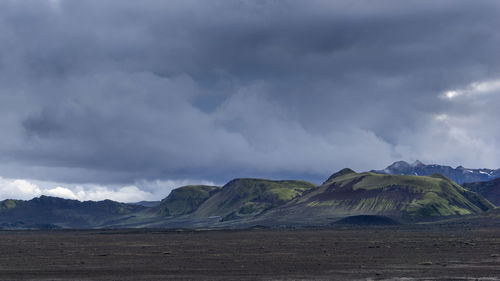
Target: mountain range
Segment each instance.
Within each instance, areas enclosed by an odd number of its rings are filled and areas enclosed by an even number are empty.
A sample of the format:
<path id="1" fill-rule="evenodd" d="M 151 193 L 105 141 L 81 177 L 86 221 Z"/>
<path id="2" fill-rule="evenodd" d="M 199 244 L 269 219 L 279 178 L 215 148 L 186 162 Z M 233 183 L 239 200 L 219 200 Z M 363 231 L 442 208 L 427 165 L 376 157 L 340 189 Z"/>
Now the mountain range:
<path id="1" fill-rule="evenodd" d="M 467 183 L 461 186 L 448 177 L 440 173 L 424 175 L 434 169 L 441 171 L 472 170 L 464 175 L 469 179 L 484 172 L 496 170 L 454 168 L 437 165 L 425 165 L 420 162 L 409 164 L 405 162 L 397 162 L 382 171 L 357 173 L 347 168 L 333 174 L 322 184 L 318 186 L 309 182 L 297 180 L 235 179 L 222 186 L 193 185 L 176 188 L 164 199 L 160 202 L 121 203 L 107 200 L 95 202 L 89 201 L 84 202 L 45 196 L 26 201 L 20 200 L 5 200 L 0 202 L 0 227 L 9 229 L 30 228 L 127 228 L 134 227 L 201 228 L 244 228 L 258 225 L 271 227 L 284 226 L 326 226 L 341 222 L 368 221 L 399 223 L 417 223 L 478 216 L 488 218 L 497 213 L 494 205 L 500 204 L 500 179 L 486 182 Z M 412 171 L 416 171 L 420 175 L 412 175 Z"/>
<path id="2" fill-rule="evenodd" d="M 495 179 L 500 178 L 500 169 L 493 170 L 484 168 L 482 169 L 470 169 L 459 166 L 455 168 L 448 166 L 434 164 L 428 165 L 424 164 L 418 160 L 410 164 L 404 161 L 399 161 L 394 163 L 382 170 L 372 170 L 371 172 L 383 174 L 402 175 L 407 175 L 428 176 L 434 174 L 440 174 L 450 179 L 459 184 L 474 182 L 489 181 Z"/>
<path id="3" fill-rule="evenodd" d="M 100 202 L 88 201 L 83 202 L 79 201 L 46 196 L 42 196 L 28 201 L 8 199 L 0 202 L 0 226 L 6 228 L 85 228 L 104 227 L 112 223 L 117 219 L 122 219 L 132 214 L 149 209 L 140 205 L 121 203 L 109 200 L 99 201 Z"/>

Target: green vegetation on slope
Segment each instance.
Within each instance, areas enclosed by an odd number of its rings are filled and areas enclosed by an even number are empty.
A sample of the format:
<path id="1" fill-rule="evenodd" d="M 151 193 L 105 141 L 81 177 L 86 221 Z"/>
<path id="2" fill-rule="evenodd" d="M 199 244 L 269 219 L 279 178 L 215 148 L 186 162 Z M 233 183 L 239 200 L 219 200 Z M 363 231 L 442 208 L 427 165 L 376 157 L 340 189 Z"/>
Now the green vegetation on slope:
<path id="1" fill-rule="evenodd" d="M 11 209 L 16 208 L 17 205 L 21 202 L 23 201 L 19 200 L 7 199 L 0 202 L 0 211 L 6 209 Z"/>
<path id="2" fill-rule="evenodd" d="M 157 214 L 164 216 L 178 216 L 192 213 L 204 202 L 211 196 L 220 190 L 220 187 L 215 186 L 197 185 L 188 185 L 190 186 L 185 186 L 175 189 L 164 199 L 161 202 L 158 206 L 154 208 Z"/>
<path id="3" fill-rule="evenodd" d="M 223 216 L 225 220 L 229 220 L 258 215 L 264 211 L 274 207 L 282 205 L 291 200 L 316 187 L 314 184 L 308 182 L 291 180 L 277 181 L 261 179 L 235 179 L 226 184 L 222 189 L 199 207 L 195 214 L 202 217 L 215 216 Z"/>
<path id="4" fill-rule="evenodd" d="M 317 189 L 290 203 L 290 208 L 297 210 L 304 208 L 304 213 L 309 215 L 318 212 L 335 216 L 360 215 L 386 215 L 414 220 L 434 217 L 460 215 L 477 214 L 492 208 L 492 204 L 477 194 L 467 190 L 442 175 L 424 176 L 389 175 L 370 173 L 355 173 L 345 169 L 335 174 L 321 186 Z"/>

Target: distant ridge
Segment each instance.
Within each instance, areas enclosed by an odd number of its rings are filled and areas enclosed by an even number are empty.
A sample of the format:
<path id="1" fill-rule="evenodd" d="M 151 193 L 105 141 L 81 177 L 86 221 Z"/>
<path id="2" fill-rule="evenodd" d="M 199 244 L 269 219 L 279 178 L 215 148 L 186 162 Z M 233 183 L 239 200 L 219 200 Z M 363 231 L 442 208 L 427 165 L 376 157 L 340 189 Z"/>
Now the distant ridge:
<path id="1" fill-rule="evenodd" d="M 0 227 L 15 228 L 93 228 L 108 225 L 111 221 L 130 217 L 139 212 L 148 208 L 140 205 L 115 202 L 110 200 L 98 201 L 82 201 L 46 196 L 42 196 L 28 200 L 15 200 L 9 199 L 0 201 Z"/>
<path id="2" fill-rule="evenodd" d="M 472 182 L 489 181 L 500 177 L 500 169 L 492 170 L 494 169 L 470 169 L 459 166 L 455 168 L 448 166 L 433 164 L 427 165 L 418 160 L 410 164 L 404 161 L 397 161 L 382 170 L 372 170 L 371 172 L 382 174 L 403 175 L 408 175 L 429 176 L 435 174 L 440 174 L 460 184 L 467 182 Z"/>

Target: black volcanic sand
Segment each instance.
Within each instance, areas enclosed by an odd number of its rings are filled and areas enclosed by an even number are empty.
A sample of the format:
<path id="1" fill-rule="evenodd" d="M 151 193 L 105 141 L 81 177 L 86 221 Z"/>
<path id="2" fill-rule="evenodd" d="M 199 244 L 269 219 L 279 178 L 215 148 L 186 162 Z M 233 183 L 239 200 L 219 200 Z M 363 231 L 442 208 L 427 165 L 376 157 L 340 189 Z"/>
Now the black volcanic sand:
<path id="1" fill-rule="evenodd" d="M 334 229 L 284 230 L 192 231 L 133 230 L 51 231 L 0 231 L 0 279 L 51 280 L 294 280 L 413 280 L 432 279 L 447 280 L 500 280 L 500 228 L 465 229 L 461 227 L 441 228 L 426 226 L 375 227 Z"/>

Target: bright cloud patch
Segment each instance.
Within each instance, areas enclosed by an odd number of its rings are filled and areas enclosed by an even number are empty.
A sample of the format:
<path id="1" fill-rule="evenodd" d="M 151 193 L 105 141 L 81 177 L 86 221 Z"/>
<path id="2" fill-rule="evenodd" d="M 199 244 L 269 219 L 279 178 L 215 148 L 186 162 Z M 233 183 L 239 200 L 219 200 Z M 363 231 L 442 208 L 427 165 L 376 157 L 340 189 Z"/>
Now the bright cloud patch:
<path id="1" fill-rule="evenodd" d="M 41 195 L 42 191 L 37 185 L 25 180 L 19 179 L 12 180 L 4 179 L 0 177 L 0 197 L 4 199 L 10 198 L 21 199 L 30 199 L 37 196 Z"/>
<path id="2" fill-rule="evenodd" d="M 479 82 L 475 82 L 470 84 L 466 87 L 462 89 L 450 90 L 443 93 L 441 97 L 447 99 L 451 100 L 457 97 L 462 96 L 472 96 L 482 94 L 487 94 L 494 93 L 500 91 L 500 79 L 495 79 L 497 80 L 492 80 Z"/>
<path id="3" fill-rule="evenodd" d="M 97 201 L 105 199 L 108 199 L 121 202 L 133 202 L 155 200 L 159 200 L 159 198 L 155 198 L 154 194 L 141 190 L 135 186 L 128 186 L 120 188 L 116 190 L 112 190 L 101 186 L 97 186 L 89 189 L 84 189 L 81 187 L 77 188 L 76 197 L 83 201 L 88 200 Z"/>
<path id="4" fill-rule="evenodd" d="M 45 190 L 44 191 L 44 195 L 46 195 L 63 198 L 70 199 L 78 199 L 76 195 L 69 189 L 64 187 L 56 187 L 56 188 Z"/>
<path id="5" fill-rule="evenodd" d="M 214 183 L 207 181 L 180 180 L 156 181 L 151 182 L 143 181 L 137 183 L 138 186 L 132 185 L 120 187 L 108 187 L 97 185 L 87 185 L 71 187 L 65 187 L 52 183 L 48 183 L 44 182 L 36 183 L 21 179 L 5 179 L 0 177 L 0 200 L 9 199 L 20 199 L 27 200 L 42 195 L 85 201 L 89 200 L 98 201 L 108 199 L 120 202 L 157 201 L 162 199 L 168 195 L 171 190 L 184 185 L 199 184 L 214 185 Z"/>

